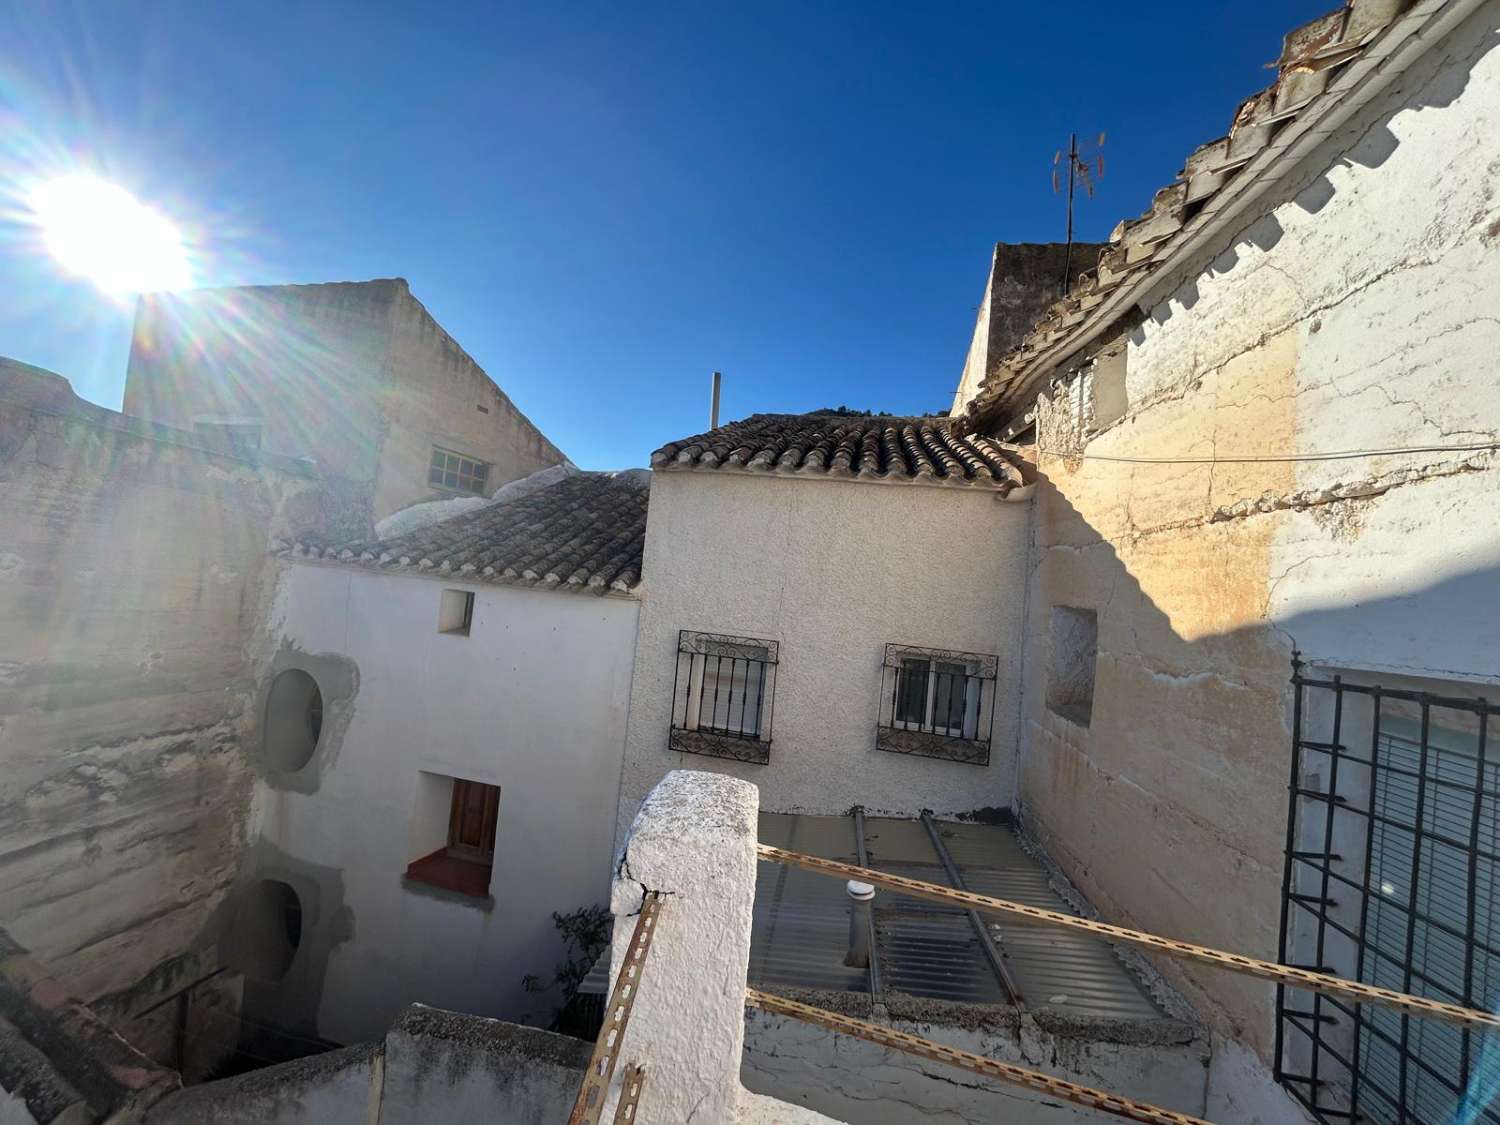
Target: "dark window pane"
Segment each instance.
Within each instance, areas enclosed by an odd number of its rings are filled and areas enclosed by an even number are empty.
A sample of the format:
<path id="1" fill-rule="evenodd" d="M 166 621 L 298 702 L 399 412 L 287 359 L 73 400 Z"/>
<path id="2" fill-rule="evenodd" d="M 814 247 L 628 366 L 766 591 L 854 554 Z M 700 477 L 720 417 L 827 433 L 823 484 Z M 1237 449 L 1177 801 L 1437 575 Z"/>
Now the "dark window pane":
<path id="1" fill-rule="evenodd" d="M 900 723 L 923 724 L 926 718 L 928 662 L 924 660 L 905 660 L 898 672 L 897 712 L 896 718 Z"/>

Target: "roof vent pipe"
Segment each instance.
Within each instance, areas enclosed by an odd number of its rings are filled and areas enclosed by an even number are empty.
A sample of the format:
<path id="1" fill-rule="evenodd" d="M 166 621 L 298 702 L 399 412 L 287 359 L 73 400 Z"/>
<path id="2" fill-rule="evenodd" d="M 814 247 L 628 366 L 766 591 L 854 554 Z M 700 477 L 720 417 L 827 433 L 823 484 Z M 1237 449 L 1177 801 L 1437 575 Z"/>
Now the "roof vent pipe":
<path id="1" fill-rule="evenodd" d="M 709 430 L 717 429 L 719 424 L 718 420 L 719 416 L 720 398 L 722 376 L 719 371 L 714 371 L 712 375 L 710 422 Z"/>
<path id="2" fill-rule="evenodd" d="M 851 902 L 849 941 L 849 951 L 844 960 L 846 967 L 868 968 L 870 964 L 870 944 L 872 903 L 875 896 L 875 887 L 866 883 L 851 880 L 846 885 L 846 890 Z"/>

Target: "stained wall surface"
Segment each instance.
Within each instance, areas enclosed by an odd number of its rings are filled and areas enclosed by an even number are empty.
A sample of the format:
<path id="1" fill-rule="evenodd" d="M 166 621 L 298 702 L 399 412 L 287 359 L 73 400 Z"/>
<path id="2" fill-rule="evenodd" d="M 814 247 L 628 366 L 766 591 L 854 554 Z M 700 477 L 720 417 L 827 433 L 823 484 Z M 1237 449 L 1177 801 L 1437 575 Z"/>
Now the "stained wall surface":
<path id="1" fill-rule="evenodd" d="M 670 769 L 683 768 L 730 774 L 754 782 L 768 811 L 842 814 L 857 803 L 873 813 L 914 815 L 926 807 L 942 815 L 1010 805 L 1013 792 L 1016 704 L 1030 504 L 1000 502 L 994 492 L 657 471 L 654 475 L 644 561 L 645 584 L 620 812 L 622 831 L 646 794 Z M 983 766 L 876 750 L 875 741 L 882 690 L 881 664 L 887 642 L 999 656 L 989 762 Z M 770 714 L 772 736 L 768 764 L 751 764 L 668 750 L 680 629 L 775 640 L 780 650 Z"/>
<path id="2" fill-rule="evenodd" d="M 229 288 L 143 297 L 138 307 L 124 400 L 125 412 L 188 429 L 204 417 L 263 419 L 265 447 L 288 455 L 315 457 L 325 475 L 343 480 L 351 503 L 377 520 L 410 503 L 444 493 L 427 483 L 431 452 L 434 445 L 490 463 L 489 490 L 566 459 L 435 320 L 400 278 L 354 283 Z"/>
<path id="3" fill-rule="evenodd" d="M 1495 441 L 1500 388 L 1488 374 L 1500 344 L 1492 297 L 1500 288 L 1500 166 L 1491 140 L 1500 128 L 1500 66 L 1494 5 L 1487 5 L 1305 162 L 1284 192 L 1199 274 L 1188 279 L 1126 335 L 1125 416 L 1102 426 L 1092 417 L 1091 373 L 1062 382 L 1041 410 L 1036 566 L 1027 640 L 1020 803 L 1032 831 L 1107 919 L 1261 957 L 1276 957 L 1289 766 L 1291 658 L 1472 685 L 1500 682 L 1500 598 L 1496 597 L 1500 504 L 1492 454 L 1449 450 L 1327 458 L 1323 453 Z M 1099 625 L 1093 711 L 1086 725 L 1048 709 L 1052 606 L 1094 609 Z M 1273 1029 L 1271 985 L 1163 965 L 1219 1030 L 1268 1057 Z M 1210 1118 L 1249 1119 L 1245 1111 L 1210 1097 Z"/>
<path id="4" fill-rule="evenodd" d="M 64 986 L 110 1020 L 131 1019 L 131 1040 L 159 1057 L 172 1049 L 173 1004 L 160 1011 L 162 1023 L 132 1019 L 152 1002 L 214 967 L 215 915 L 237 870 L 254 784 L 244 747 L 254 722 L 253 636 L 269 603 L 270 538 L 326 527 L 325 499 L 304 467 L 248 460 L 185 433 L 147 425 L 81 401 L 59 375 L 0 361 L 0 737 L 0 922 L 50 966 Z"/>
<path id="5" fill-rule="evenodd" d="M 1094 267 L 1105 244 L 1089 243 L 1015 243 L 996 244 L 954 402 L 955 413 L 965 405 L 1002 358 L 1019 341 L 1063 291 L 1065 277 L 1072 278 Z"/>
<path id="6" fill-rule="evenodd" d="M 403 1006 L 415 1001 L 502 1018 L 550 1019 L 556 995 L 530 995 L 521 983 L 528 973 L 550 982 L 563 952 L 551 915 L 606 902 L 638 604 L 630 598 L 558 593 L 365 572 L 351 567 L 291 562 L 282 575 L 272 629 L 275 649 L 263 662 L 262 680 L 285 668 L 303 668 L 319 682 L 324 702 L 322 733 L 310 762 L 295 772 L 262 771 L 254 849 L 245 866 L 244 880 L 273 879 L 292 885 L 302 902 L 301 942 L 285 979 L 247 992 L 247 1001 L 267 1023 L 344 1042 L 380 1036 Z M 404 880 L 408 864 L 446 843 L 451 777 L 500 787 L 494 866 L 487 901 Z M 447 588 L 475 592 L 469 635 L 439 634 L 440 600 Z"/>

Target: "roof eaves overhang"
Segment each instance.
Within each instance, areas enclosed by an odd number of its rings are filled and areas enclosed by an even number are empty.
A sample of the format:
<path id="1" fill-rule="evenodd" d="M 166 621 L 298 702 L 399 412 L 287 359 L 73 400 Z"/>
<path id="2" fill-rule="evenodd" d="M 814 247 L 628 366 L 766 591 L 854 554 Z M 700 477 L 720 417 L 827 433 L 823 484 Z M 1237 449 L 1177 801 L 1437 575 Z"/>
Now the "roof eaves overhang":
<path id="1" fill-rule="evenodd" d="M 357 570 L 386 576 L 419 578 L 450 582 L 492 585 L 574 594 L 586 594 L 639 600 L 642 580 L 638 578 L 633 582 L 618 578 L 608 583 L 596 579 L 576 580 L 551 571 L 515 570 L 511 568 L 477 567 L 469 563 L 456 568 L 445 562 L 437 565 L 428 559 L 390 554 L 379 556 L 367 554 L 357 556 L 347 550 L 295 541 L 274 540 L 268 554 L 286 563 Z"/>
<path id="2" fill-rule="evenodd" d="M 1103 294 L 1087 293 L 1066 298 L 1062 314 L 1042 349 L 1025 361 L 999 392 L 987 397 L 982 389 L 957 423 L 958 430 L 971 432 L 987 421 L 1019 414 L 1029 407 L 1043 380 L 1093 346 L 1102 344 L 1132 310 L 1147 312 L 1221 252 L 1223 235 L 1237 231 L 1247 212 L 1266 197 L 1312 150 L 1390 86 L 1408 65 L 1489 0 L 1420 0 L 1368 37 L 1351 63 L 1347 44 L 1315 52 L 1304 61 L 1310 72 L 1347 64 L 1325 90 L 1298 104 L 1280 105 L 1256 124 L 1270 126 L 1286 122 L 1258 152 L 1247 158 L 1237 157 L 1232 136 L 1201 147 L 1195 155 L 1227 141 L 1224 162 L 1197 171 L 1231 177 L 1191 219 L 1168 231 L 1137 230 L 1119 262 L 1126 279 Z M 1181 194 L 1183 202 L 1190 201 L 1190 180 L 1180 180 L 1158 192 L 1158 203 L 1168 194 Z M 1275 86 L 1256 98 L 1277 92 Z"/>
<path id="3" fill-rule="evenodd" d="M 1022 482 L 1019 470 L 1014 470 L 1014 479 L 999 480 L 973 479 L 927 475 L 909 476 L 897 473 L 887 474 L 839 472 L 822 469 L 790 469 L 778 467 L 762 468 L 757 466 L 726 464 L 709 466 L 668 462 L 654 466 L 653 472 L 676 475 L 687 474 L 703 477 L 721 476 L 802 481 L 817 481 L 875 485 L 906 488 L 939 488 L 946 491 L 991 492 L 1003 495 L 1020 486 Z"/>

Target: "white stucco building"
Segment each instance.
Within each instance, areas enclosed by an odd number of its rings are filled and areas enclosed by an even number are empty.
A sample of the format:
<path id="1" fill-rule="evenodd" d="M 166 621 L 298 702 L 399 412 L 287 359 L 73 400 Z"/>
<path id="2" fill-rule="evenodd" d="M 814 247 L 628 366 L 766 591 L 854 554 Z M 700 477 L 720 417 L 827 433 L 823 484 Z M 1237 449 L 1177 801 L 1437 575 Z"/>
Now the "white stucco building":
<path id="1" fill-rule="evenodd" d="M 647 792 L 673 767 L 716 770 L 754 781 L 767 811 L 842 814 L 858 804 L 873 813 L 963 813 L 1008 807 L 1012 794 L 1029 508 L 1019 472 L 995 444 L 952 438 L 943 420 L 813 415 L 760 415 L 666 446 L 653 456 L 652 508 L 644 552 L 650 592 L 643 603 L 620 812 L 622 831 Z"/>
<path id="2" fill-rule="evenodd" d="M 247 926 L 269 902 L 298 915 L 291 950 L 276 929 L 251 935 L 282 958 L 253 958 L 245 1006 L 253 1019 L 342 1042 L 379 1037 L 403 1006 L 417 999 L 463 1011 L 545 1021 L 557 996 L 527 994 L 521 983 L 527 973 L 549 982 L 563 950 L 551 916 L 607 902 L 610 856 L 639 605 L 635 594 L 647 496 L 643 481 L 630 474 L 575 474 L 535 490 L 355 549 L 290 551 L 279 582 L 255 832 L 237 903 Z"/>

